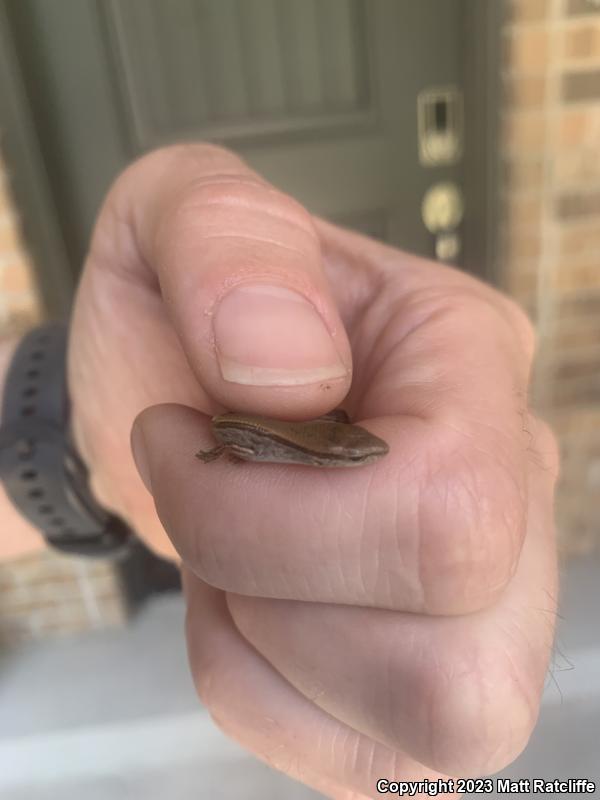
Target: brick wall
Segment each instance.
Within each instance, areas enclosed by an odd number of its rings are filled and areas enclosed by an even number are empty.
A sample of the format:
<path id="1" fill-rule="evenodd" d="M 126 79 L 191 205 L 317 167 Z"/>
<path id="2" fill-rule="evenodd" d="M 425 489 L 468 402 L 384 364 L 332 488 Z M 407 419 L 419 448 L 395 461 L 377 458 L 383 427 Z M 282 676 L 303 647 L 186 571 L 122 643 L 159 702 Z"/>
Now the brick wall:
<path id="1" fill-rule="evenodd" d="M 128 613 L 117 575 L 111 563 L 66 557 L 49 550 L 35 555 L 0 564 L 0 649 L 31 639 L 68 634 L 99 627 L 123 623 Z M 21 333 L 38 323 L 43 317 L 31 264 L 21 238 L 18 221 L 10 195 L 10 180 L 0 158 L 0 337 Z"/>
<path id="2" fill-rule="evenodd" d="M 507 0 L 503 42 L 503 107 L 502 111 L 503 205 L 502 235 L 505 288 L 527 308 L 537 324 L 539 351 L 533 391 L 536 407 L 560 435 L 563 463 L 557 504 L 560 539 L 565 553 L 590 552 L 600 546 L 600 507 L 597 500 L 600 484 L 600 0 Z"/>
<path id="3" fill-rule="evenodd" d="M 0 158 L 0 334 L 4 335 L 11 332 L 25 330 L 40 321 L 42 312 L 30 261 L 21 241 L 18 222 L 10 196 L 9 178 Z"/>
<path id="4" fill-rule="evenodd" d="M 0 650 L 34 639 L 68 635 L 88 630 L 122 624 L 129 615 L 118 576 L 110 562 L 66 557 L 48 549 L 39 554 L 0 564 Z"/>

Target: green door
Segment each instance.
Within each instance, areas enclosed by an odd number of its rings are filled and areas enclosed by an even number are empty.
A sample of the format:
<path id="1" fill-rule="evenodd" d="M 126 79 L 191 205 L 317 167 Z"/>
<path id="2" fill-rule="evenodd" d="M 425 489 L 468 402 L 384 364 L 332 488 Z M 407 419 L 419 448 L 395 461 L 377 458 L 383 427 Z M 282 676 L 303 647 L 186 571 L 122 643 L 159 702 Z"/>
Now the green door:
<path id="1" fill-rule="evenodd" d="M 486 76 L 493 74 L 490 7 L 497 5 L 476 0 L 101 0 L 21 0 L 7 3 L 7 17 L 61 233 L 74 279 L 82 264 L 95 215 L 110 182 L 127 163 L 141 153 L 168 142 L 194 138 L 218 142 L 239 152 L 256 170 L 318 214 L 426 256 L 443 258 L 473 271 L 488 271 L 489 236 L 484 200 L 489 201 L 494 127 L 489 98 L 494 96 Z"/>

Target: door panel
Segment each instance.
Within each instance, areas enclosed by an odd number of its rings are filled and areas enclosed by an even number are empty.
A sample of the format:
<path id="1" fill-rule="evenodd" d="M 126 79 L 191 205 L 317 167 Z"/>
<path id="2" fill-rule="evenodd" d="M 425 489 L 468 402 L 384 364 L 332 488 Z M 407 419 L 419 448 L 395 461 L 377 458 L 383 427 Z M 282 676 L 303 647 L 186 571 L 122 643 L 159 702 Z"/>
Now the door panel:
<path id="1" fill-rule="evenodd" d="M 65 236 L 76 270 L 81 264 L 98 207 L 111 181 L 130 160 L 153 147 L 178 140 L 201 139 L 221 143 L 239 152 L 253 167 L 316 213 L 370 232 L 404 249 L 433 257 L 436 238 L 426 229 L 421 216 L 421 200 L 430 185 L 449 181 L 464 192 L 465 159 L 432 167 L 419 162 L 417 98 L 426 89 L 451 86 L 467 89 L 466 53 L 474 32 L 466 37 L 465 19 L 468 11 L 478 0 L 272 0 L 68 0 L 21 0 L 11 7 L 12 21 Z M 465 226 L 458 230 L 464 241 Z"/>
<path id="2" fill-rule="evenodd" d="M 113 0 L 103 6 L 113 41 L 111 51 L 120 68 L 123 106 L 127 118 L 132 149 L 136 152 L 178 139 L 199 136 L 237 149 L 257 170 L 319 214 L 336 219 L 355 219 L 376 213 L 380 219 L 378 230 L 389 242 L 432 256 L 432 237 L 420 219 L 420 201 L 431 175 L 418 164 L 416 100 L 419 90 L 441 82 L 460 85 L 459 35 L 461 20 L 461 0 L 399 0 L 224 0 L 128 1 Z M 459 165 L 440 172 L 440 178 L 461 182 Z"/>
<path id="3" fill-rule="evenodd" d="M 361 0 L 336 0 L 324 3 L 311 0 L 179 0 L 166 3 L 161 0 L 130 0 L 126 3 L 114 0 L 102 6 L 113 34 L 113 54 L 122 67 L 125 108 L 130 118 L 135 149 L 151 148 L 177 137 L 198 135 L 228 143 L 250 137 L 258 142 L 271 134 L 280 137 L 298 130 L 306 134 L 336 125 L 346 127 L 369 113 L 366 31 Z"/>

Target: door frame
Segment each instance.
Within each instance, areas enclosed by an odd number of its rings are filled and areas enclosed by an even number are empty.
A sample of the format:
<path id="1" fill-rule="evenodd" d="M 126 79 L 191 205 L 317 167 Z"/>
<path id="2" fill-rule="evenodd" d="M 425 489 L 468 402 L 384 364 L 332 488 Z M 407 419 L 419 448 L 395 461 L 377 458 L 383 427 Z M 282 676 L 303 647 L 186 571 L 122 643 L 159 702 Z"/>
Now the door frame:
<path id="1" fill-rule="evenodd" d="M 464 40 L 466 44 L 465 63 L 465 133 L 466 139 L 464 171 L 466 201 L 470 206 L 465 218 L 465 268 L 495 286 L 500 286 L 501 270 L 499 250 L 501 172 L 500 137 L 501 109 L 501 34 L 505 11 L 505 1 L 484 2 L 474 0 L 465 4 L 463 24 Z"/>
<path id="2" fill-rule="evenodd" d="M 43 308 L 49 318 L 64 318 L 68 316 L 75 289 L 74 272 L 68 256 L 53 195 L 40 145 L 40 132 L 36 129 L 7 11 L 7 0 L 0 2 L 0 109 L 1 131 L 0 148 L 6 169 L 9 193 L 14 201 L 24 242 L 31 256 Z"/>
<path id="3" fill-rule="evenodd" d="M 37 127 L 28 94 L 25 68 L 15 46 L 15 37 L 8 10 L 10 0 L 0 0 L 0 118 L 3 122 L 0 146 L 9 172 L 19 177 L 9 186 L 22 222 L 23 237 L 31 255 L 45 312 L 48 317 L 67 317 L 75 291 L 79 265 L 71 263 L 52 186 L 49 180 L 40 140 L 41 132 Z M 498 224 L 500 163 L 499 150 L 500 96 L 500 40 L 504 3 L 465 0 L 462 24 L 465 44 L 465 134 L 467 138 L 464 159 L 465 197 L 469 208 L 465 218 L 465 267 L 474 274 L 497 286 L 499 277 L 498 250 Z"/>

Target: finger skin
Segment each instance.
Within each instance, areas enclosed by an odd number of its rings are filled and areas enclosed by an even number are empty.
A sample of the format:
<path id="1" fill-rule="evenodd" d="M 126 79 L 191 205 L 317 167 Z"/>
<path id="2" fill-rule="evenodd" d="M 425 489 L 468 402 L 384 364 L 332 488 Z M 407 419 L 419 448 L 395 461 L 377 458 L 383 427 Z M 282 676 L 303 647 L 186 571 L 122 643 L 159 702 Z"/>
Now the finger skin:
<path id="1" fill-rule="evenodd" d="M 266 597 L 339 603 L 442 614 L 458 613 L 487 605 L 504 589 L 507 543 L 517 552 L 521 546 L 515 530 L 522 513 L 520 501 L 499 510 L 509 531 L 499 531 L 495 541 L 487 531 L 489 508 L 475 506 L 466 541 L 458 539 L 455 529 L 463 518 L 464 506 L 457 501 L 437 496 L 437 476 L 466 456 L 453 436 L 440 438 L 428 423 L 413 419 L 360 421 L 362 425 L 391 444 L 391 454 L 368 467 L 345 470 L 317 470 L 302 466 L 254 463 L 242 464 L 224 460 L 203 464 L 193 457 L 196 451 L 212 447 L 213 439 L 207 418 L 191 409 L 168 405 L 149 408 L 137 419 L 147 446 L 154 498 L 160 519 L 183 560 L 207 583 L 237 593 Z M 428 540 L 423 519 L 444 505 L 446 514 L 440 514 L 440 555 Z M 507 463 L 505 473 L 496 477 L 496 505 L 516 488 Z M 469 448 L 474 481 L 495 457 Z M 437 470 L 427 456 L 437 445 Z M 469 497 L 479 499 L 474 487 Z"/>
<path id="2" fill-rule="evenodd" d="M 433 769 L 453 775 L 476 776 L 501 770 L 522 751 L 535 725 L 553 641 L 556 606 L 557 569 L 552 502 L 555 474 L 532 465 L 529 529 L 516 575 L 496 605 L 475 614 L 442 618 L 362 608 L 272 600 L 228 594 L 228 607 L 238 630 L 292 685 L 331 715 L 389 747 L 401 749 Z"/>
<path id="3" fill-rule="evenodd" d="M 234 408 L 293 418 L 313 418 L 341 402 L 350 384 L 352 361 L 345 331 L 322 270 L 319 247 L 309 215 L 292 199 L 272 188 L 230 151 L 207 144 L 190 144 L 158 149 L 135 162 L 117 178 L 106 198 L 97 221 L 75 301 L 69 343 L 67 378 L 72 407 L 73 437 L 89 469 L 92 489 L 101 504 L 123 517 L 158 555 L 175 560 L 179 557 L 156 517 L 154 506 L 139 477 L 128 445 L 134 418 L 146 407 L 168 402 L 186 404 L 210 414 Z M 304 386 L 248 387 L 225 381 L 218 370 L 213 322 L 226 292 L 238 285 L 270 279 L 301 292 L 324 321 L 337 354 L 346 362 L 345 376 Z M 269 342 L 284 346 L 286 327 L 276 336 L 260 343 L 258 336 L 247 337 L 252 354 L 275 358 Z M 303 352 L 299 342 L 292 352 Z"/>
<path id="4" fill-rule="evenodd" d="M 351 387 L 346 403 L 353 417 L 392 443 L 394 456 L 353 478 L 338 476 L 327 498 L 322 481 L 313 509 L 343 509 L 328 525 L 326 539 L 314 523 L 302 551 L 301 496 L 295 495 L 297 527 L 289 532 L 296 540 L 279 572 L 292 574 L 286 596 L 456 614 L 485 607 L 497 598 L 515 570 L 526 526 L 527 491 L 522 418 L 532 351 L 530 326 L 508 299 L 462 272 L 417 258 L 311 217 L 292 199 L 272 188 L 232 153 L 212 145 L 187 145 L 159 150 L 135 162 L 115 183 L 100 215 L 78 297 L 69 363 L 69 384 L 75 407 L 73 424 L 76 441 L 92 471 L 92 484 L 103 504 L 122 512 L 134 527 L 157 542 L 163 534 L 135 470 L 127 442 L 133 421 L 142 409 L 157 403 L 178 402 L 210 414 L 231 409 L 295 419 L 313 417 L 338 405 Z M 343 378 L 304 386 L 242 386 L 224 380 L 219 371 L 213 324 L 233 288 L 256 278 L 277 280 L 298 290 L 318 311 L 348 372 Z M 206 574 L 207 580 L 235 591 L 252 591 L 234 573 L 246 571 L 246 583 L 269 584 L 272 561 L 267 552 L 267 564 L 230 565 L 231 575 Z M 237 520 L 223 512 L 212 539 L 195 543 L 198 553 L 232 549 L 226 533 Z M 272 359 L 299 346 L 281 347 L 285 337 L 279 329 L 275 335 L 261 337 L 261 355 Z M 265 538 L 268 543 L 286 520 L 274 518 Z M 249 499 L 242 489 L 230 502 L 246 509 Z M 257 337 L 248 336 L 248 351 L 257 355 Z M 210 465 L 217 476 L 223 464 Z"/>
<path id="5" fill-rule="evenodd" d="M 206 580 L 235 594 L 366 606 L 369 614 L 382 608 L 448 614 L 494 608 L 515 574 L 532 507 L 523 417 L 533 346 L 530 326 L 506 298 L 460 272 L 418 259 L 313 218 L 220 147 L 183 147 L 156 152 L 133 165 L 118 181 L 108 199 L 92 243 L 77 315 L 84 340 L 70 360 L 83 414 L 74 424 L 94 463 L 112 465 L 97 481 L 118 508 L 139 503 L 141 487 L 125 445 L 132 420 L 144 407 L 176 401 L 205 413 L 157 405 L 140 415 L 151 464 L 150 481 L 158 512 L 179 554 Z M 347 372 L 327 385 L 241 387 L 224 380 L 218 364 L 214 325 L 229 289 L 257 278 L 285 282 L 304 295 L 320 314 Z M 507 675 L 521 676 L 524 661 L 509 645 L 528 621 L 520 618 L 496 637 L 462 629 L 461 636 L 421 638 L 437 659 L 419 684 L 407 661 L 389 654 L 390 682 L 398 675 L 414 682 L 416 692 L 440 693 L 432 748 L 416 709 L 405 710 L 416 719 L 415 750 L 431 755 L 431 763 L 461 763 L 452 736 L 458 722 L 458 739 L 466 746 L 465 769 L 494 761 L 489 752 L 497 734 L 496 705 L 482 702 L 474 677 L 493 676 L 488 685 L 509 698 Z M 274 465 L 190 465 L 195 450 L 212 444 L 207 416 L 223 407 L 296 419 L 312 417 L 337 405 L 350 387 L 347 403 L 352 417 L 392 444 L 391 456 L 360 475 L 336 475 Z M 376 702 L 371 713 L 343 704 L 332 689 L 331 708 L 369 731 L 360 741 L 390 740 L 392 753 L 407 729 L 383 724 Z M 520 692 L 533 698 L 529 716 L 515 706 L 512 745 L 498 746 L 502 757 L 523 738 L 536 710 L 535 679 Z M 231 599 L 241 629 L 276 660 L 279 652 Z M 232 687 L 217 674 L 210 705 L 227 709 Z M 96 434 L 108 406 L 95 396 L 101 390 L 119 403 L 119 415 Z M 311 778 L 337 782 L 346 761 L 315 768 Z M 252 719 L 231 723 L 252 739 Z M 114 360 L 126 343 L 123 371 L 115 375 Z M 531 634 L 534 667 L 544 646 Z M 472 731 L 483 718 L 484 734 L 479 749 Z M 136 348 L 131 349 L 131 309 L 135 309 Z M 467 643 L 476 656 L 466 663 L 459 643 Z M 300 688 L 294 696 L 305 702 L 301 677 L 289 674 Z M 273 352 L 281 355 L 281 336 L 275 335 Z"/>
<path id="6" fill-rule="evenodd" d="M 211 144 L 173 146 L 151 153 L 129 167 L 114 186 L 105 205 L 108 221 L 102 218 L 92 244 L 93 253 L 106 267 L 112 254 L 105 230 L 113 219 L 127 220 L 138 260 L 133 273 L 140 280 L 157 282 L 168 314 L 187 355 L 192 370 L 214 402 L 223 408 L 247 411 L 259 409 L 266 415 L 295 419 L 319 416 L 343 399 L 351 381 L 352 359 L 347 337 L 323 269 L 318 240 L 309 214 L 291 197 L 275 189 L 232 152 Z M 215 323 L 220 308 L 235 287 L 269 284 L 294 290 L 311 303 L 328 330 L 336 352 L 347 367 L 343 375 L 323 381 L 316 379 L 306 385 L 282 386 L 241 385 L 224 379 L 219 365 Z M 303 343 L 286 325 L 285 317 L 274 321 L 272 328 L 263 335 L 257 326 L 247 342 L 246 358 L 264 366 L 284 366 L 279 359 L 293 359 L 302 351 Z M 238 316 L 242 316 L 249 297 L 235 307 Z M 123 266 L 112 263 L 112 271 L 132 270 L 129 263 Z M 328 353 L 319 354 L 327 362 Z"/>
<path id="7" fill-rule="evenodd" d="M 398 524 L 418 542 L 418 556 L 426 606 L 440 614 L 445 609 L 466 612 L 491 603 L 514 573 L 526 528 L 526 403 L 535 339 L 533 325 L 513 300 L 462 271 L 401 252 L 392 247 L 315 218 L 325 263 L 340 289 L 337 302 L 349 329 L 354 361 L 353 385 L 346 402 L 358 420 L 392 415 L 406 423 L 401 433 L 409 433 L 416 420 L 430 422 L 429 435 L 412 448 L 402 435 L 401 443 L 408 462 L 420 473 L 416 522 L 398 512 Z M 355 280 L 340 281 L 335 272 L 339 264 L 344 264 L 349 275 L 377 275 L 379 281 L 363 288 L 362 303 Z M 403 564 L 412 553 L 402 552 Z"/>
<path id="8" fill-rule="evenodd" d="M 478 776 L 494 773 L 510 763 L 523 750 L 535 725 L 553 641 L 557 598 L 557 572 L 551 500 L 557 471 L 552 464 L 542 467 L 531 463 L 532 502 L 529 529 L 519 568 L 501 600 L 490 610 L 462 617 L 439 618 L 385 611 L 251 598 L 227 593 L 227 607 L 221 606 L 221 622 L 228 628 L 232 620 L 240 634 L 269 665 L 313 705 L 375 744 L 409 759 L 421 764 L 447 775 Z M 207 656 L 196 662 L 191 650 L 190 660 L 209 687 L 217 679 L 224 718 L 236 717 L 235 700 L 228 707 L 226 685 L 233 677 L 214 677 L 223 667 L 220 657 L 207 664 Z M 195 630 L 195 618 L 190 610 L 188 634 L 201 640 L 202 632 Z M 247 744 L 254 723 L 247 721 L 248 731 L 236 734 Z M 547 439 L 550 461 L 555 444 Z"/>
<path id="9" fill-rule="evenodd" d="M 216 146 L 171 147 L 146 156 L 124 173 L 112 189 L 98 222 L 78 297 L 69 363 L 76 438 L 93 470 L 93 487 L 106 506 L 124 511 L 145 536 L 151 526 L 161 535 L 152 502 L 136 472 L 127 444 L 131 424 L 140 410 L 151 462 L 151 485 L 159 515 L 179 553 L 202 578 L 237 595 L 366 606 L 369 614 L 385 609 L 450 614 L 493 608 L 511 588 L 532 509 L 523 417 L 533 346 L 531 327 L 508 299 L 459 271 L 407 255 L 314 218 L 247 168 L 238 157 Z M 483 703 L 476 690 L 483 672 L 508 703 L 510 675 L 518 682 L 529 657 L 534 677 L 520 689 L 532 701 L 529 717 L 519 703 L 512 712 L 516 728 L 501 755 L 518 746 L 536 712 L 536 679 L 544 650 L 540 630 L 519 615 L 499 620 L 498 634 L 460 628 L 461 636 L 413 634 L 435 658 L 420 683 L 401 653 L 404 641 L 388 654 L 390 695 L 400 708 L 401 694 L 392 692 L 395 677 L 413 681 L 416 696 L 439 692 L 434 746 L 427 749 L 427 728 L 414 708 L 400 709 L 415 720 L 415 747 L 436 764 L 461 763 L 453 735 L 465 745 L 465 769 L 494 761 L 489 752 L 497 737 L 497 703 Z M 231 289 L 257 279 L 293 286 L 318 311 L 347 372 L 336 380 L 305 386 L 240 386 L 225 380 L 218 364 L 214 325 Z M 336 475 L 274 465 L 199 465 L 192 453 L 212 443 L 207 417 L 223 407 L 296 419 L 309 418 L 338 405 L 350 387 L 347 404 L 353 418 L 392 443 L 390 456 L 368 470 Z M 361 734 L 341 720 L 328 741 L 343 755 L 321 768 L 318 752 L 310 779 L 337 782 L 356 752 L 369 752 L 376 761 L 406 737 L 406 727 L 383 724 L 380 701 L 370 711 L 342 704 L 331 689 L 331 709 L 371 732 Z M 214 679 L 210 705 L 233 719 L 232 726 L 252 742 L 261 704 L 240 720 L 232 709 L 225 660 Z M 249 612 L 230 599 L 241 629 L 276 661 L 279 656 Z M 303 696 L 302 678 L 290 671 L 297 690 L 272 667 L 270 673 L 315 713 L 332 717 Z M 284 352 L 280 331 L 263 343 L 268 356 Z M 237 641 L 264 666 L 265 658 L 234 629 Z M 313 716 L 304 731 L 309 751 L 317 724 Z M 290 613 L 300 633 L 309 621 L 319 637 L 319 625 Z M 364 770 L 349 771 L 350 785 L 364 781 Z M 479 748 L 472 732 L 483 718 L 484 729 Z M 339 625 L 349 643 L 352 622 Z M 465 663 L 463 643 L 476 655 Z M 536 572 L 527 562 L 524 583 Z M 514 596 L 515 608 L 521 608 L 525 594 Z M 256 348 L 256 337 L 248 337 L 249 352 Z M 402 754 L 407 769 L 416 761 Z M 433 621 L 446 628 L 456 620 Z M 273 686 L 264 684 L 267 704 Z M 286 751 L 297 759 L 294 741 Z M 184 411 L 162 403 L 189 405 Z"/>
<path id="10" fill-rule="evenodd" d="M 236 387 L 220 378 L 211 323 L 226 291 L 250 274 L 278 278 L 302 291 L 320 309 L 347 365 L 352 362 L 344 328 L 349 332 L 354 356 L 352 388 L 347 400 L 354 418 L 393 443 L 394 457 L 365 475 L 338 478 L 333 507 L 344 507 L 346 513 L 326 526 L 331 533 L 323 547 L 318 530 L 308 530 L 307 538 L 326 559 L 294 576 L 298 543 L 291 544 L 280 573 L 293 573 L 286 597 L 356 603 L 436 613 L 464 613 L 492 604 L 515 572 L 526 526 L 527 490 L 525 450 L 527 443 L 522 421 L 533 348 L 530 324 L 509 300 L 464 273 L 413 257 L 309 217 L 294 201 L 275 191 L 234 156 L 219 148 L 201 147 L 156 152 L 131 167 L 119 183 L 110 207 L 119 218 L 127 219 L 142 263 L 156 281 L 194 374 L 215 402 L 227 408 L 296 419 L 313 417 L 342 400 L 350 379 L 303 387 Z M 198 563 L 197 573 L 213 584 L 242 592 L 255 592 L 280 597 L 279 588 L 261 588 L 272 580 L 259 565 L 247 565 L 242 547 L 239 568 L 230 562 L 227 577 Z M 188 552 L 192 545 L 198 553 L 230 551 L 229 534 L 237 523 L 235 508 L 249 507 L 243 489 L 213 526 L 215 541 L 179 543 Z M 372 557 L 357 565 L 357 540 Z M 272 518 L 270 528 L 280 529 L 284 519 Z M 333 549 L 340 540 L 341 570 Z M 137 210 L 132 196 L 147 198 Z M 342 526 L 347 520 L 354 529 L 348 536 Z M 160 176 L 160 192 L 149 190 Z M 238 579 L 236 570 L 247 574 L 246 584 Z M 302 537 L 292 526 L 289 539 Z M 102 254 L 102 236 L 93 252 Z M 224 464 L 211 465 L 217 475 Z M 267 552 L 267 571 L 274 567 Z"/>
<path id="11" fill-rule="evenodd" d="M 369 797 L 379 796 L 376 790 L 376 779 L 436 779 L 441 776 L 422 766 L 409 757 L 368 739 L 322 711 L 294 689 L 242 638 L 230 619 L 223 593 L 208 586 L 184 568 L 183 575 L 187 607 L 186 628 L 190 666 L 198 694 L 219 728 L 271 766 L 298 780 L 341 800 L 353 797 L 352 792 Z"/>

